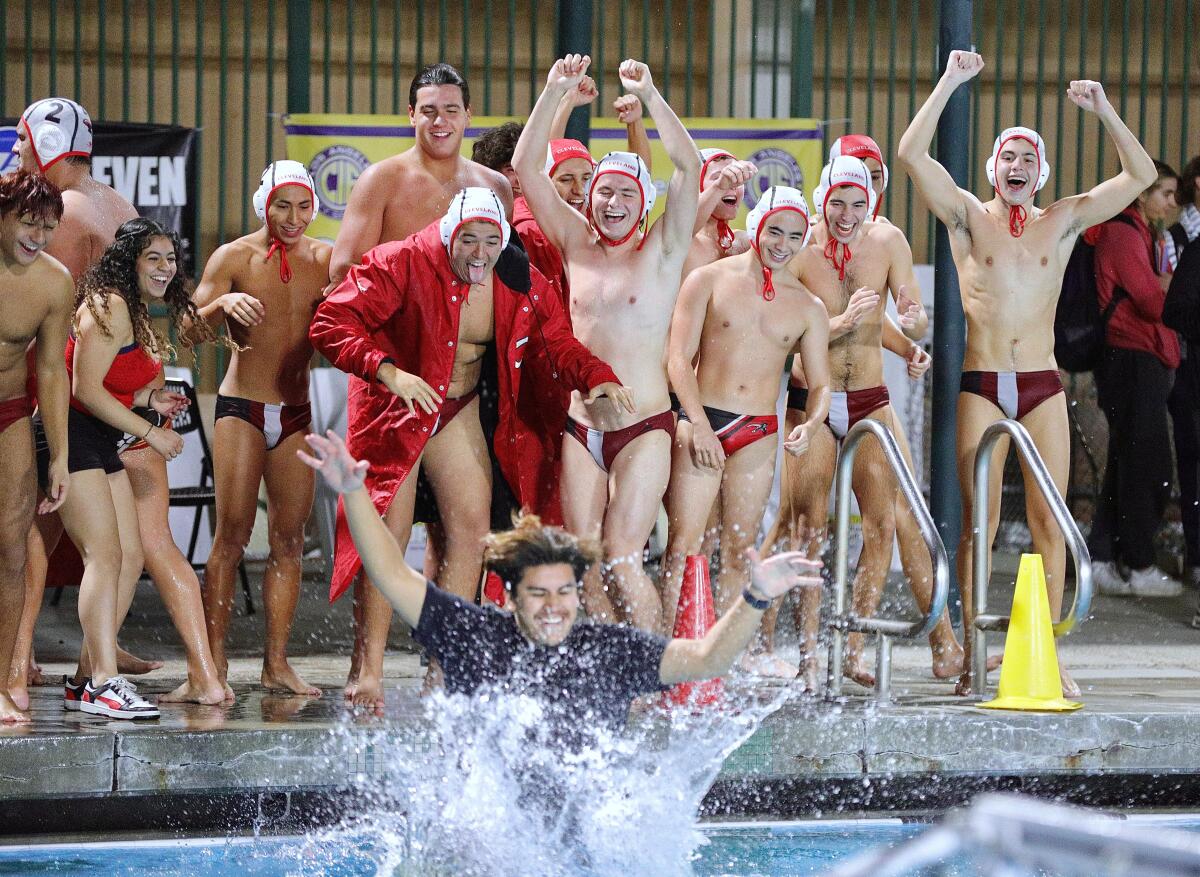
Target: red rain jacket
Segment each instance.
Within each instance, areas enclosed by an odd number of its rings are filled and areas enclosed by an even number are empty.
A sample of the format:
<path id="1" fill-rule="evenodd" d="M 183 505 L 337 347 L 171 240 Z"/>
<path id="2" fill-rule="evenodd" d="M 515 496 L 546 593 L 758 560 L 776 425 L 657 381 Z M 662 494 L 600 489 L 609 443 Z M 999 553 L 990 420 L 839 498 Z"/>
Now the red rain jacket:
<path id="1" fill-rule="evenodd" d="M 417 375 L 443 396 L 451 380 L 462 302 L 469 286 L 454 275 L 436 223 L 403 241 L 386 243 L 370 250 L 317 309 L 309 331 L 311 344 L 337 367 L 350 374 L 347 443 L 352 456 L 371 461 L 366 485 L 379 514 L 385 514 L 399 487 L 415 465 L 439 417 L 416 408 L 415 413 L 374 379 L 384 357 L 391 357 L 399 369 Z M 602 383 L 618 381 L 613 371 L 573 337 L 551 283 L 532 270 L 533 285 L 529 294 L 517 293 L 493 276 L 494 325 L 498 364 L 499 420 L 493 444 L 502 471 L 521 504 L 546 515 L 558 508 L 557 474 L 544 471 L 549 446 L 561 439 L 539 432 L 522 413 L 537 409 L 538 400 L 557 390 L 533 380 L 522 383 L 523 360 L 546 357 L 555 364 L 550 374 L 568 387 L 585 392 Z M 330 588 L 331 602 L 347 589 L 362 566 L 339 501 L 334 573 Z"/>
<path id="2" fill-rule="evenodd" d="M 519 234 L 532 266 L 537 268 L 551 283 L 559 293 L 563 309 L 569 322 L 570 318 L 569 290 L 564 261 L 558 250 L 549 240 L 536 221 L 524 197 L 518 197 L 514 202 L 513 227 Z"/>

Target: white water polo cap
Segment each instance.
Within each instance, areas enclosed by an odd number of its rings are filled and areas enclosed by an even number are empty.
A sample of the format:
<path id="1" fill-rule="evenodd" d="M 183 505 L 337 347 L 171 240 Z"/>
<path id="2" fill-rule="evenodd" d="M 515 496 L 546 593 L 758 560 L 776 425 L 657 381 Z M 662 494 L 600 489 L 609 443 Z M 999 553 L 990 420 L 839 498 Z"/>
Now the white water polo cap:
<path id="1" fill-rule="evenodd" d="M 719 148 L 704 148 L 699 151 L 701 164 L 700 177 L 700 190 L 704 192 L 705 186 L 705 180 L 711 164 L 716 161 L 725 160 L 736 160 L 735 156 L 726 150 Z"/>
<path id="2" fill-rule="evenodd" d="M 81 105 L 67 98 L 55 97 L 37 101 L 29 106 L 22 115 L 20 123 L 30 141 L 35 161 L 40 171 L 44 172 L 61 159 L 70 156 L 90 157 L 93 149 L 93 132 L 90 117 Z"/>
<path id="3" fill-rule="evenodd" d="M 511 230 L 501 203 L 493 190 L 486 187 L 469 187 L 462 190 L 454 196 L 447 212 L 440 221 L 440 234 L 442 242 L 449 253 L 454 238 L 464 224 L 475 221 L 489 222 L 497 227 L 501 232 L 502 248 L 507 247 L 510 239 Z"/>
<path id="4" fill-rule="evenodd" d="M 637 153 L 614 151 L 608 153 L 597 162 L 587 190 L 587 215 L 591 220 L 591 207 L 592 193 L 598 181 L 603 175 L 612 174 L 627 177 L 637 183 L 641 195 L 642 205 L 639 219 L 622 239 L 618 240 L 609 239 L 600 231 L 601 239 L 614 246 L 621 244 L 628 240 L 647 218 L 652 209 L 656 199 L 656 190 L 649 170 Z M 593 218 L 592 225 L 596 226 Z"/>
<path id="5" fill-rule="evenodd" d="M 319 207 L 315 184 L 307 169 L 302 163 L 292 160 L 280 160 L 272 163 L 264 170 L 260 179 L 260 185 L 253 195 L 252 201 L 255 212 L 260 220 L 265 221 L 271 198 L 278 189 L 287 185 L 297 185 L 307 189 L 312 199 L 312 214 L 310 220 L 315 217 Z"/>
<path id="6" fill-rule="evenodd" d="M 765 222 L 773 215 L 786 211 L 797 212 L 803 219 L 805 230 L 802 246 L 807 245 L 811 234 L 810 210 L 804 195 L 799 189 L 786 186 L 772 186 L 765 191 L 747 216 L 746 229 L 752 246 L 761 263 L 761 252 L 759 246 L 759 238 Z M 763 263 L 763 273 L 764 283 L 762 293 L 765 300 L 771 301 L 775 296 L 771 269 Z"/>
<path id="7" fill-rule="evenodd" d="M 859 158 L 847 155 L 843 155 L 832 159 L 821 171 L 820 181 L 814 192 L 814 208 L 817 215 L 824 216 L 826 205 L 833 190 L 845 186 L 851 186 L 862 190 L 868 199 L 868 213 L 874 216 L 877 199 L 871 183 L 870 172 L 863 161 Z"/>
<path id="8" fill-rule="evenodd" d="M 1006 129 L 996 138 L 991 156 L 987 160 L 985 168 L 988 181 L 995 189 L 996 185 L 996 165 L 1000 154 L 1007 143 L 1013 140 L 1024 140 L 1034 146 L 1038 160 L 1038 173 L 1034 189 L 1035 193 L 1043 188 L 1049 179 L 1051 169 L 1048 162 L 1045 144 L 1040 135 L 1034 130 L 1021 126 L 1017 126 Z"/>

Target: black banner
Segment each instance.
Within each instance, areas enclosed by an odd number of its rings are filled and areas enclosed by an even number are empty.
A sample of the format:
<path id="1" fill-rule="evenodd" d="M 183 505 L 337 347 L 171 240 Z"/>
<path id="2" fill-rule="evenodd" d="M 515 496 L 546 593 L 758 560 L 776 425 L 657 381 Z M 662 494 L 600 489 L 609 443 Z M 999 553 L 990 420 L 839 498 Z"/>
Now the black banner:
<path id="1" fill-rule="evenodd" d="M 93 127 L 92 177 L 112 187 L 135 207 L 140 215 L 153 219 L 179 233 L 183 247 L 183 270 L 189 275 L 193 275 L 196 234 L 196 207 L 198 194 L 196 183 L 196 129 L 177 126 L 138 123 L 96 122 Z M 16 119 L 8 118 L 0 121 L 0 172 L 8 172 L 17 168 L 16 155 L 9 154 L 16 139 Z"/>

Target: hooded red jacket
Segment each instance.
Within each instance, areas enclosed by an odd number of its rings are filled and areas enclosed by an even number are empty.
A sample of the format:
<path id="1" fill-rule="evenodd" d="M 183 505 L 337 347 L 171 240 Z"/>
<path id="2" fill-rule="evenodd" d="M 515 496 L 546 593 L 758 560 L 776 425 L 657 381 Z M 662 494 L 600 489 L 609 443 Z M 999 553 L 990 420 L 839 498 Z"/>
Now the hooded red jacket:
<path id="1" fill-rule="evenodd" d="M 419 376 L 442 396 L 450 384 L 462 305 L 469 286 L 454 275 L 436 222 L 403 241 L 386 243 L 370 250 L 317 309 L 309 331 L 311 344 L 337 367 L 350 374 L 347 445 L 353 456 L 371 461 L 366 485 L 379 514 L 385 514 L 399 487 L 415 465 L 439 417 L 416 408 L 415 413 L 374 378 L 384 358 L 391 358 L 399 369 Z M 533 270 L 530 293 L 515 292 L 493 274 L 494 338 L 498 354 L 499 421 L 493 445 L 502 471 L 522 505 L 550 516 L 558 508 L 557 473 L 550 479 L 544 465 L 550 445 L 559 440 L 542 432 L 522 412 L 536 409 L 538 399 L 559 391 L 535 379 L 522 382 L 522 362 L 529 358 L 548 359 L 553 380 L 585 393 L 602 382 L 619 382 L 614 372 L 573 337 L 553 286 L 539 273 Z M 334 573 L 330 588 L 331 601 L 346 590 L 362 565 L 339 501 Z"/>

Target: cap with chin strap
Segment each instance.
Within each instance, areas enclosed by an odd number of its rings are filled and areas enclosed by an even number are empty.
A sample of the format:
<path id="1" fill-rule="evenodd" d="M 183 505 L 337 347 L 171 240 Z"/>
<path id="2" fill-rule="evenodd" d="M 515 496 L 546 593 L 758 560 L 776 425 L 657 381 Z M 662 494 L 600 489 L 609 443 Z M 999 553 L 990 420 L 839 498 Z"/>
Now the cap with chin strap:
<path id="1" fill-rule="evenodd" d="M 275 192 L 284 186 L 292 185 L 299 186 L 307 190 L 312 200 L 312 211 L 309 217 L 310 222 L 315 217 L 319 207 L 315 184 L 307 169 L 302 163 L 291 160 L 280 160 L 272 163 L 263 171 L 258 188 L 251 197 L 256 216 L 266 223 L 271 242 L 266 256 L 267 262 L 275 252 L 280 252 L 280 278 L 286 284 L 293 278 L 293 272 L 288 263 L 286 246 L 276 233 L 267 215 L 267 211 Z"/>
<path id="2" fill-rule="evenodd" d="M 469 187 L 462 190 L 454 196 L 447 212 L 441 219 L 439 229 L 442 242 L 449 253 L 455 237 L 463 225 L 475 221 L 489 222 L 500 230 L 502 239 L 501 249 L 508 246 L 511 230 L 502 205 L 494 191 L 486 187 Z"/>
<path id="3" fill-rule="evenodd" d="M 735 156 L 726 150 L 719 148 L 703 148 L 699 152 L 701 162 L 700 179 L 700 192 L 705 191 L 706 178 L 711 164 L 716 161 L 727 160 L 735 160 Z M 717 243 L 722 252 L 727 254 L 733 246 L 735 239 L 733 230 L 725 219 L 717 218 Z"/>
<path id="4" fill-rule="evenodd" d="M 607 154 L 597 162 L 587 190 L 587 216 L 605 244 L 617 246 L 628 241 L 647 218 L 654 205 L 657 193 L 650 173 L 642 159 L 635 153 L 615 151 Z M 626 177 L 636 182 L 641 194 L 642 205 L 639 219 L 625 236 L 618 240 L 607 237 L 596 223 L 591 211 L 592 193 L 601 176 L 612 174 Z"/>
<path id="5" fill-rule="evenodd" d="M 816 213 L 824 219 L 829 199 L 835 189 L 848 186 L 860 189 L 868 199 L 868 212 L 873 214 L 876 204 L 876 198 L 871 183 L 869 170 L 861 159 L 846 155 L 842 155 L 834 159 L 822 169 L 819 186 L 814 190 L 814 202 Z M 824 255 L 838 271 L 840 280 L 845 278 L 846 265 L 852 260 L 852 254 L 849 246 L 840 242 L 830 233 L 829 240 L 824 249 Z"/>
<path id="6" fill-rule="evenodd" d="M 1044 141 L 1036 131 L 1022 126 L 1016 126 L 1004 130 L 996 139 L 991 156 L 987 160 L 985 167 L 987 177 L 997 194 L 1003 199 L 996 176 L 996 168 L 1000 154 L 1008 143 L 1014 140 L 1023 140 L 1035 147 L 1038 163 L 1038 173 L 1034 188 L 1035 194 L 1044 187 L 1049 178 L 1051 170 L 1048 160 Z M 1010 205 L 1009 218 L 1010 235 L 1018 238 L 1023 232 L 1027 216 L 1025 209 L 1019 205 Z"/>
<path id="7" fill-rule="evenodd" d="M 571 159 L 580 158 L 585 160 L 594 167 L 595 162 L 586 146 L 576 139 L 556 139 L 549 142 L 547 149 L 547 157 L 545 165 L 546 175 L 552 178 L 555 172 L 562 163 Z"/>
<path id="8" fill-rule="evenodd" d="M 33 155 L 38 168 L 43 173 L 60 160 L 69 156 L 89 157 L 92 153 L 93 145 L 92 123 L 89 116 L 82 106 L 68 98 L 54 97 L 37 101 L 30 105 L 21 116 L 20 123 L 29 139 Z"/>
<path id="9" fill-rule="evenodd" d="M 746 227 L 751 244 L 762 265 L 764 283 L 762 293 L 764 300 L 771 301 L 775 296 L 771 269 L 762 262 L 759 239 L 766 222 L 772 216 L 785 211 L 797 212 L 803 219 L 805 230 L 802 246 L 807 244 L 811 233 L 810 216 L 808 204 L 801 190 L 785 186 L 772 186 L 764 193 L 747 216 Z"/>
<path id="10" fill-rule="evenodd" d="M 864 160 L 871 157 L 881 165 L 883 184 L 885 192 L 889 182 L 889 172 L 880 147 L 874 139 L 866 135 L 851 134 L 840 137 L 830 147 L 829 156 L 830 162 L 840 156 L 849 156 Z M 872 213 L 872 218 L 877 217 L 881 204 L 882 199 L 877 197 L 876 203 Z"/>

